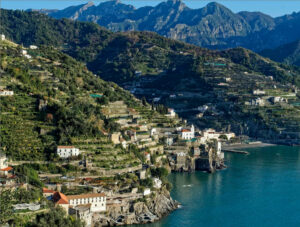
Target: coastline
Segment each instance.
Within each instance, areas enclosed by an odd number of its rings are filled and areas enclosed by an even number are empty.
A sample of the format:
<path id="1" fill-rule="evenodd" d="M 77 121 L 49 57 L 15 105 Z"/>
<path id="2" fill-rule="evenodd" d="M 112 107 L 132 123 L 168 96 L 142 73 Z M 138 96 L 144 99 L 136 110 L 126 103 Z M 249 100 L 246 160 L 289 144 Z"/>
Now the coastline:
<path id="1" fill-rule="evenodd" d="M 244 143 L 234 144 L 226 145 L 226 144 L 222 146 L 222 150 L 225 149 L 225 150 L 230 149 L 234 150 L 235 149 L 248 148 L 263 147 L 272 146 L 276 146 L 277 144 L 266 143 L 260 142 L 253 142 L 255 143 L 242 144 Z"/>

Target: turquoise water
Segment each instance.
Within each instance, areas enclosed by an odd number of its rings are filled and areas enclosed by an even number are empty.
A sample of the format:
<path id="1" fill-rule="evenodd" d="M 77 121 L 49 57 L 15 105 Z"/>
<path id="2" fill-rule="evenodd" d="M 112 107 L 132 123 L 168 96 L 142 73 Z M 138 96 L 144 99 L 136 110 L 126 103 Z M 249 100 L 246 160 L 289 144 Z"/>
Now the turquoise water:
<path id="1" fill-rule="evenodd" d="M 250 155 L 235 154 L 227 153 L 225 157 L 227 161 L 228 169 L 212 174 L 201 173 L 199 172 L 191 174 L 183 173 L 170 174 L 170 180 L 173 184 L 172 197 L 182 203 L 183 207 L 175 211 L 159 222 L 140 226 L 151 227 L 169 226 L 174 227 L 190 226 L 194 227 L 203 226 L 231 227 L 274 226 L 300 226 L 300 147 L 293 147 L 277 146 L 275 147 L 268 147 L 247 149 L 250 153 Z"/>

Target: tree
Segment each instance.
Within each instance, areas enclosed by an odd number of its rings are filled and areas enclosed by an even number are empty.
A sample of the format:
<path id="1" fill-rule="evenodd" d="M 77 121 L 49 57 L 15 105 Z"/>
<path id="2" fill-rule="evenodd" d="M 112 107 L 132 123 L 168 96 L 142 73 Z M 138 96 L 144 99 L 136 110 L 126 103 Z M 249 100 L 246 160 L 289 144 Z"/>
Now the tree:
<path id="1" fill-rule="evenodd" d="M 28 224 L 29 227 L 42 227 L 46 226 L 57 227 L 62 227 L 60 226 L 67 227 L 82 227 L 84 226 L 80 219 L 75 219 L 71 217 L 66 215 L 65 211 L 61 208 L 60 207 L 56 207 L 49 212 L 47 213 L 38 214 L 33 222 Z"/>
<path id="2" fill-rule="evenodd" d="M 5 190 L 0 192 L 0 224 L 3 224 L 10 220 L 12 213 L 12 203 L 13 195 L 10 190 Z"/>

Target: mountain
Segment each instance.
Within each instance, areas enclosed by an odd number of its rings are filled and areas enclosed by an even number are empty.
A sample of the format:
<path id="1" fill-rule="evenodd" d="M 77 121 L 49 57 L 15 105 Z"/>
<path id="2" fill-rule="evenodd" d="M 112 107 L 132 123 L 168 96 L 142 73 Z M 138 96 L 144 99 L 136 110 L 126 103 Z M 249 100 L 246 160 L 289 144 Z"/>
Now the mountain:
<path id="1" fill-rule="evenodd" d="M 234 13 L 223 5 L 213 2 L 202 8 L 198 9 L 192 9 L 188 7 L 180 0 L 168 0 L 159 4 L 154 7 L 147 6 L 136 9 L 133 6 L 124 4 L 119 1 L 111 1 L 105 2 L 95 5 L 90 2 L 79 6 L 72 6 L 62 10 L 55 11 L 43 12 L 55 18 L 67 18 L 75 20 L 94 22 L 113 31 L 130 31 L 134 30 L 141 31 L 153 31 L 170 38 L 213 49 L 228 48 L 241 46 L 256 51 L 260 51 L 269 48 L 274 48 L 287 43 L 300 39 L 300 32 L 297 26 L 300 21 L 300 13 L 296 13 L 282 17 L 274 18 L 259 12 L 246 12 Z"/>
<path id="2" fill-rule="evenodd" d="M 32 44 L 39 45 L 52 45 L 86 64 L 87 68 L 97 74 L 103 79 L 113 81 L 134 93 L 138 97 L 146 97 L 150 102 L 157 100 L 166 105 L 175 108 L 179 115 L 188 119 L 200 128 L 206 128 L 211 127 L 221 131 L 233 131 L 239 135 L 244 134 L 254 137 L 281 140 L 285 143 L 297 139 L 300 128 L 300 120 L 297 113 L 299 100 L 296 86 L 300 87 L 300 72 L 299 68 L 277 63 L 272 61 L 244 48 L 237 48 L 221 51 L 210 50 L 163 37 L 151 32 L 121 32 L 113 33 L 93 23 L 88 23 L 63 19 L 57 20 L 35 12 L 29 12 L 2 10 L 1 15 L 2 26 L 0 30 L 10 39 L 28 46 Z M 210 111 L 206 112 L 201 118 L 194 118 L 204 104 L 209 106 Z M 280 97 L 280 102 L 272 101 L 275 96 Z M 263 91 L 264 95 L 257 95 L 256 90 Z"/>
<path id="3" fill-rule="evenodd" d="M 261 51 L 260 54 L 273 60 L 279 62 L 283 62 L 287 64 L 300 66 L 300 40 L 280 46 L 274 49 L 269 49 Z"/>

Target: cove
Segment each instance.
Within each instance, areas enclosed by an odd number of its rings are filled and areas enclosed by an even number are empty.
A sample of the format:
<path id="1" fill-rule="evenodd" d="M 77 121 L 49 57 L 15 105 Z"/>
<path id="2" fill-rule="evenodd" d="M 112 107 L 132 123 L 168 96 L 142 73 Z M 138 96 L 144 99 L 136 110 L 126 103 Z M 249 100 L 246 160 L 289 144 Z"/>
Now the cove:
<path id="1" fill-rule="evenodd" d="M 159 227 L 163 226 L 178 227 L 187 226 L 191 227 L 202 226 L 248 226 L 300 226 L 300 147 L 274 146 L 270 147 L 266 147 L 243 149 L 249 151 L 249 155 L 236 154 L 230 153 L 225 153 L 227 169 L 213 174 L 209 174 L 200 172 L 190 173 L 174 173 L 170 174 L 169 178 L 173 186 L 171 194 L 173 198 L 181 202 L 182 208 L 175 211 L 160 221 L 155 223 L 138 226 L 143 227 Z"/>

